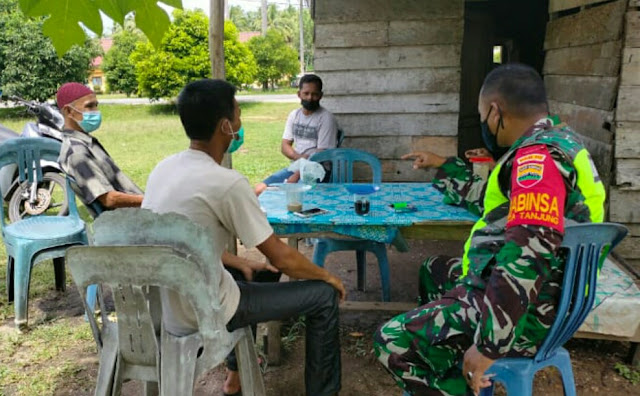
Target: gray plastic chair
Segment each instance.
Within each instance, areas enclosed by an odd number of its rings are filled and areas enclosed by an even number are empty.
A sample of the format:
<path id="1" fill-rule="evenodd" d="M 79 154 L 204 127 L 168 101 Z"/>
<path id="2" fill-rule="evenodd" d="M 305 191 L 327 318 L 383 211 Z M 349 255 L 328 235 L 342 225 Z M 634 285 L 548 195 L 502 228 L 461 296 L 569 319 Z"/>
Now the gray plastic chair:
<path id="1" fill-rule="evenodd" d="M 102 309 L 102 329 L 90 314 L 90 324 L 100 350 L 100 365 L 95 395 L 119 394 L 122 381 L 126 379 L 138 379 L 146 382 L 146 394 L 154 393 L 153 381 L 158 383 L 161 395 L 191 395 L 197 376 L 222 363 L 234 346 L 238 357 L 243 395 L 265 396 L 265 391 L 249 327 L 229 333 L 226 329 L 217 290 L 221 273 L 220 265 L 213 265 L 214 247 L 209 231 L 178 214 L 159 215 L 143 209 L 118 209 L 101 215 L 94 223 L 93 246 L 68 250 L 67 262 L 78 289 L 84 297 L 87 286 L 94 283 L 107 285 L 111 288 L 116 309 L 117 322 L 110 321 Z M 177 292 L 191 303 L 199 324 L 198 332 L 185 336 L 174 336 L 159 325 L 160 303 L 158 287 L 162 293 Z M 103 293 L 99 293 L 100 303 L 104 308 Z"/>

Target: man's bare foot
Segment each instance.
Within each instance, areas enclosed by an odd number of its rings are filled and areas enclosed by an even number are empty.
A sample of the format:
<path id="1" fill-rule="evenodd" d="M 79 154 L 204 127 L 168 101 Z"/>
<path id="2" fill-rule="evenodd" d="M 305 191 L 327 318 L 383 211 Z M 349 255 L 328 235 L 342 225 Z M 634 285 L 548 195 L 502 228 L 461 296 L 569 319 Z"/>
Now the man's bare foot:
<path id="1" fill-rule="evenodd" d="M 238 392 L 241 388 L 240 379 L 238 371 L 232 371 L 227 368 L 227 376 L 225 381 L 223 385 L 223 393 L 226 395 L 232 395 Z"/>

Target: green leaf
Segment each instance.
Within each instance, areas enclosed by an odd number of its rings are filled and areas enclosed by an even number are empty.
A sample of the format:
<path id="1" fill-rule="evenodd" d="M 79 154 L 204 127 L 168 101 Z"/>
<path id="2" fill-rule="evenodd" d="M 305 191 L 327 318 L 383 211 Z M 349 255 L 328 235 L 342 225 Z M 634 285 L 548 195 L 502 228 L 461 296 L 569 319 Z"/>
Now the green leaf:
<path id="1" fill-rule="evenodd" d="M 59 56 L 61 56 L 69 50 L 73 44 L 82 45 L 86 38 L 84 31 L 81 29 L 79 23 L 81 22 L 94 32 L 102 33 L 102 21 L 96 4 L 92 1 L 52 0 L 20 0 L 20 7 L 25 15 L 34 17 L 50 15 L 43 25 L 43 33 L 50 37 Z"/>
<path id="2" fill-rule="evenodd" d="M 161 2 L 172 7 L 182 9 L 182 0 L 158 0 Z"/>
<path id="3" fill-rule="evenodd" d="M 170 20 L 166 12 L 157 5 L 155 1 L 141 1 L 142 4 L 135 11 L 136 15 L 135 18 L 136 26 L 145 33 L 149 40 L 156 48 L 160 46 L 164 34 L 167 30 L 170 24 Z"/>
<path id="4" fill-rule="evenodd" d="M 86 37 L 79 24 L 81 23 L 98 35 L 102 34 L 103 27 L 99 11 L 103 12 L 119 24 L 123 25 L 126 15 L 133 11 L 136 15 L 136 22 L 139 27 L 156 47 L 160 45 L 163 36 L 170 24 L 169 18 L 166 12 L 157 5 L 158 0 L 20 0 L 19 5 L 25 15 L 34 17 L 45 16 L 49 17 L 43 25 L 43 33 L 50 37 L 59 56 L 65 53 L 74 44 L 82 45 Z M 176 8 L 182 8 L 182 0 L 161 0 L 160 2 Z"/>
<path id="5" fill-rule="evenodd" d="M 126 15 L 133 10 L 134 1 L 127 0 L 96 0 L 96 4 L 100 9 L 102 11 L 113 20 L 123 26 Z"/>

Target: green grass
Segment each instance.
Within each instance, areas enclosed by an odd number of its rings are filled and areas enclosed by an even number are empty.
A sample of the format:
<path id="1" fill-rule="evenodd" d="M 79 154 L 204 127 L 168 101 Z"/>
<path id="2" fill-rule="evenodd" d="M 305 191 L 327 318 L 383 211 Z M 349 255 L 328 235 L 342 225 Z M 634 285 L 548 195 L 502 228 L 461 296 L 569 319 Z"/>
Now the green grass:
<path id="1" fill-rule="evenodd" d="M 4 265 L 0 272 L 0 395 L 52 395 L 62 387 L 89 394 L 95 382 L 95 363 L 82 363 L 77 357 L 95 358 L 95 346 L 88 324 L 79 317 L 66 317 L 38 310 L 38 299 L 66 299 L 66 294 L 57 295 L 54 289 L 53 268 L 51 262 L 44 262 L 33 268 L 29 298 L 29 322 L 31 331 L 24 334 L 16 334 L 13 328 L 13 304 L 7 303 Z M 100 105 L 103 116 L 103 125 L 95 135 L 127 175 L 144 189 L 148 175 L 160 160 L 187 147 L 188 143 L 173 105 Z M 233 157 L 233 167 L 248 177 L 252 186 L 274 171 L 286 166 L 288 162 L 280 153 L 280 143 L 286 117 L 299 104 L 257 103 L 241 104 L 243 125 L 245 129 L 245 144 Z M 25 123 L 34 119 L 18 109 L 0 109 L 0 123 L 19 132 Z M 5 246 L 0 244 L 0 262 L 6 262 Z M 84 220 L 89 219 L 85 209 L 81 207 Z M 67 279 L 68 285 L 73 281 L 68 273 Z"/>
<path id="2" fill-rule="evenodd" d="M 143 188 L 152 169 L 161 159 L 185 149 L 188 145 L 188 141 L 184 133 L 178 116 L 173 105 L 166 104 L 146 105 L 105 105 L 100 106 L 103 116 L 103 126 L 93 135 L 98 138 L 123 171 Z M 233 155 L 233 167 L 246 176 L 253 185 L 274 171 L 287 165 L 288 161 L 280 153 L 280 144 L 286 118 L 289 112 L 300 105 L 293 103 L 241 103 L 243 125 L 245 129 L 245 142 L 241 149 Z M 24 118 L 24 112 L 18 109 L 0 109 L 0 123 L 13 130 L 20 131 L 26 122 L 34 120 L 30 117 Z"/>

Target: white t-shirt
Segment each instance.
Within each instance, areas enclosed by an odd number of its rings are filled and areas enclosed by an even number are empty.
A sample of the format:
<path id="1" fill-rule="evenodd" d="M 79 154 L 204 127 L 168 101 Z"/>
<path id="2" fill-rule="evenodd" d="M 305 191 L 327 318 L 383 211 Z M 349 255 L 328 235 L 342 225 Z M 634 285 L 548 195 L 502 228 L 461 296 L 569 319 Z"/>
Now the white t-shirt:
<path id="1" fill-rule="evenodd" d="M 216 258 L 212 265 L 220 266 L 221 273 L 218 291 L 221 304 L 224 310 L 224 319 L 227 324 L 235 313 L 240 299 L 240 291 L 233 277 L 223 267 L 221 256 L 230 238 L 237 236 L 248 249 L 254 247 L 265 241 L 273 232 L 247 179 L 235 170 L 225 168 L 216 163 L 207 153 L 189 149 L 165 159 L 158 164 L 149 176 L 142 206 L 158 213 L 175 212 L 186 216 L 195 222 L 209 228 L 212 233 Z M 195 314 L 188 301 L 182 298 L 176 293 L 169 291 L 163 294 L 163 314 L 165 326 L 171 334 L 182 335 L 193 333 L 198 327 Z"/>
<path id="2" fill-rule="evenodd" d="M 305 115 L 302 108 L 298 108 L 290 113 L 287 120 L 284 133 L 282 138 L 294 142 L 294 148 L 297 153 L 303 155 L 312 154 L 319 150 L 336 148 L 338 124 L 333 114 L 324 108 L 320 108 L 309 115 Z"/>

